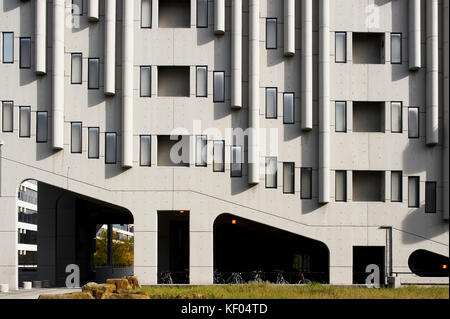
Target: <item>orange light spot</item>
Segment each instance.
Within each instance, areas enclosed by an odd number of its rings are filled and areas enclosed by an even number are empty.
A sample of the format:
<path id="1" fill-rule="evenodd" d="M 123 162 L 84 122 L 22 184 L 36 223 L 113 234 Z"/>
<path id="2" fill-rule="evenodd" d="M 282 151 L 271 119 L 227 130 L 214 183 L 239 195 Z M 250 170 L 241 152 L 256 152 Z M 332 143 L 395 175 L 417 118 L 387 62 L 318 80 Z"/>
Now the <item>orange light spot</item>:
<path id="1" fill-rule="evenodd" d="M 234 218 L 232 221 L 233 226 L 234 225 L 238 224 L 237 223 L 237 222 Z"/>
<path id="2" fill-rule="evenodd" d="M 180 214 L 184 214 L 186 212 L 184 210 L 180 210 L 179 212 Z"/>
<path id="3" fill-rule="evenodd" d="M 442 265 L 442 266 L 443 269 L 447 269 L 449 267 L 446 265 Z"/>

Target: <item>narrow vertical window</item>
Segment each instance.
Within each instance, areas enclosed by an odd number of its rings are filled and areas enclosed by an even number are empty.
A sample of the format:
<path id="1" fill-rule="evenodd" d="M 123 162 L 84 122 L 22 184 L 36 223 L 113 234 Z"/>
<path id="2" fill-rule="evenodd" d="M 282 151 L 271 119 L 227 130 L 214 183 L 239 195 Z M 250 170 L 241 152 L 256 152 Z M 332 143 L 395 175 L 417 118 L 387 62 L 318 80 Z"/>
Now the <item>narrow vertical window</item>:
<path id="1" fill-rule="evenodd" d="M 391 201 L 394 202 L 402 202 L 402 172 L 400 171 L 392 171 L 391 174 Z"/>
<path id="2" fill-rule="evenodd" d="M 152 0 L 141 0 L 141 28 L 151 28 L 152 26 Z"/>
<path id="3" fill-rule="evenodd" d="M 266 118 L 269 119 L 276 119 L 278 115 L 277 114 L 277 88 L 266 88 Z"/>
<path id="4" fill-rule="evenodd" d="M 394 64 L 401 64 L 402 62 L 402 34 L 400 33 L 391 33 L 391 63 Z"/>
<path id="5" fill-rule="evenodd" d="M 410 176 L 408 179 L 408 207 L 415 208 L 419 207 L 420 203 L 419 191 L 420 189 L 419 182 L 420 184 L 420 178 L 417 176 Z"/>
<path id="6" fill-rule="evenodd" d="M 20 56 L 19 67 L 22 69 L 27 69 L 31 68 L 31 38 L 29 37 L 23 37 L 21 38 L 20 39 Z"/>
<path id="7" fill-rule="evenodd" d="M 295 163 L 293 162 L 284 162 L 283 165 L 283 193 L 286 194 L 294 194 L 295 192 Z"/>
<path id="8" fill-rule="evenodd" d="M 425 187 L 425 212 L 428 213 L 436 213 L 436 191 L 437 183 L 435 182 L 426 182 Z"/>
<path id="9" fill-rule="evenodd" d="M 71 83 L 74 84 L 82 84 L 82 53 L 72 53 L 71 56 Z"/>
<path id="10" fill-rule="evenodd" d="M 223 71 L 215 71 L 213 74 L 214 81 L 213 86 L 213 102 L 217 103 L 224 102 L 225 102 L 225 72 Z"/>
<path id="11" fill-rule="evenodd" d="M 82 16 L 83 14 L 83 0 L 72 0 L 72 15 L 75 16 Z"/>
<path id="12" fill-rule="evenodd" d="M 213 171 L 216 172 L 224 172 L 225 170 L 225 141 L 214 141 L 213 144 Z"/>
<path id="13" fill-rule="evenodd" d="M 45 111 L 40 111 L 36 113 L 36 142 L 39 143 L 46 143 L 48 140 L 48 113 Z"/>
<path id="14" fill-rule="evenodd" d="M 3 63 L 14 63 L 14 33 L 12 32 L 3 32 L 3 45 L 2 49 L 3 55 L 2 59 Z"/>
<path id="15" fill-rule="evenodd" d="M 242 177 L 242 147 L 240 146 L 232 146 L 231 149 L 231 177 Z"/>
<path id="16" fill-rule="evenodd" d="M 89 127 L 88 130 L 88 158 L 93 159 L 98 159 L 99 157 L 99 144 L 100 131 L 98 127 Z"/>
<path id="17" fill-rule="evenodd" d="M 89 58 L 88 67 L 88 88 L 91 89 L 99 89 L 99 59 L 97 58 Z"/>
<path id="18" fill-rule="evenodd" d="M 13 132 L 14 127 L 13 122 L 14 124 L 14 109 L 13 102 L 11 101 L 3 101 L 2 104 L 2 132 L 6 133 L 10 133 Z"/>
<path id="19" fill-rule="evenodd" d="M 277 49 L 277 19 L 275 18 L 267 18 L 266 21 L 266 49 Z"/>
<path id="20" fill-rule="evenodd" d="M 347 103 L 344 101 L 337 101 L 335 104 L 335 122 L 336 120 L 335 127 L 335 131 L 338 132 L 346 132 L 347 130 Z"/>
<path id="21" fill-rule="evenodd" d="M 200 28 L 207 28 L 208 26 L 208 0 L 197 0 L 197 27 Z"/>
<path id="22" fill-rule="evenodd" d="M 206 167 L 207 165 L 207 137 L 206 135 L 202 135 L 200 136 L 196 136 L 196 166 L 201 167 Z"/>
<path id="23" fill-rule="evenodd" d="M 31 107 L 27 106 L 22 106 L 20 107 L 19 108 L 19 137 L 24 138 L 29 138 L 30 136 L 31 126 L 30 128 L 31 120 Z"/>
<path id="24" fill-rule="evenodd" d="M 117 135 L 118 134 L 109 132 L 110 133 L 105 133 L 105 164 L 116 164 L 117 158 Z"/>
<path id="25" fill-rule="evenodd" d="M 141 66 L 140 69 L 140 96 L 143 97 L 151 97 L 151 67 L 149 66 Z"/>
<path id="26" fill-rule="evenodd" d="M 265 187 L 268 188 L 277 188 L 277 157 L 266 157 L 265 166 Z"/>
<path id="27" fill-rule="evenodd" d="M 347 171 L 339 170 L 335 172 L 335 201 L 338 202 L 346 202 L 347 200 Z"/>
<path id="28" fill-rule="evenodd" d="M 151 136 L 149 135 L 144 135 L 140 136 L 140 166 L 145 166 L 150 167 L 151 165 Z"/>
<path id="29" fill-rule="evenodd" d="M 71 125 L 71 153 L 82 153 L 82 123 L 80 122 L 72 122 Z"/>
<path id="30" fill-rule="evenodd" d="M 301 199 L 312 199 L 312 168 L 302 168 L 301 171 Z"/>
<path id="31" fill-rule="evenodd" d="M 196 69 L 196 96 L 199 97 L 207 97 L 207 66 L 197 66 Z"/>
<path id="32" fill-rule="evenodd" d="M 283 123 L 286 124 L 294 124 L 295 122 L 294 114 L 295 104 L 295 100 L 294 93 L 284 93 L 283 96 Z"/>
<path id="33" fill-rule="evenodd" d="M 391 105 L 391 132 L 394 133 L 402 133 L 403 128 L 402 121 L 402 102 L 392 102 Z"/>
<path id="34" fill-rule="evenodd" d="M 419 108 L 417 107 L 410 107 L 408 110 L 408 137 L 411 138 L 419 138 Z"/>
<path id="35" fill-rule="evenodd" d="M 347 62 L 346 58 L 346 54 L 347 48 L 346 50 L 347 43 L 346 39 L 347 35 L 346 32 L 336 32 L 335 35 L 335 62 L 338 63 L 345 63 Z"/>

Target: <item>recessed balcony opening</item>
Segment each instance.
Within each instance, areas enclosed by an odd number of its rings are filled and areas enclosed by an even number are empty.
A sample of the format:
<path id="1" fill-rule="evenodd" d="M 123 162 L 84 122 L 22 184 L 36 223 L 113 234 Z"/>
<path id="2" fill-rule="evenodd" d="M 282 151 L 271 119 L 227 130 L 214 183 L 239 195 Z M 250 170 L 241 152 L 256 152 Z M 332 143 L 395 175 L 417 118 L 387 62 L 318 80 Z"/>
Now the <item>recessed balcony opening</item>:
<path id="1" fill-rule="evenodd" d="M 190 97 L 190 70 L 188 66 L 158 66 L 158 96 L 165 97 Z"/>
<path id="2" fill-rule="evenodd" d="M 157 137 L 158 149 L 158 166 L 163 167 L 189 167 L 190 151 L 189 153 L 190 140 L 190 136 L 165 135 L 161 135 Z"/>
<path id="3" fill-rule="evenodd" d="M 385 64 L 385 33 L 353 33 L 353 64 Z"/>
<path id="4" fill-rule="evenodd" d="M 353 171 L 353 202 L 381 202 L 385 200 L 384 192 L 385 188 L 385 172 L 381 171 Z"/>
<path id="5" fill-rule="evenodd" d="M 385 103 L 381 102 L 353 102 L 353 132 L 385 132 Z"/>
<path id="6" fill-rule="evenodd" d="M 164 0 L 159 2 L 159 28 L 190 28 L 191 10 L 191 5 L 190 0 Z"/>

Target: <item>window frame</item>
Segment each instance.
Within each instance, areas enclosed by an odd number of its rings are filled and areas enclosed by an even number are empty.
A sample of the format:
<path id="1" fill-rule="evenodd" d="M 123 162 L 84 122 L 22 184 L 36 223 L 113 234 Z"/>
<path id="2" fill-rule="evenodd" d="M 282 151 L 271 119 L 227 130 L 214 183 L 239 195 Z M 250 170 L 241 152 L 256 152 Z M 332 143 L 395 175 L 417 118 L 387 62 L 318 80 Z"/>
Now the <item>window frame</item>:
<path id="1" fill-rule="evenodd" d="M 141 0 L 140 9 L 140 28 L 143 29 L 150 29 L 152 28 L 153 20 L 153 0 L 149 0 L 150 4 L 150 25 L 148 26 L 143 26 L 143 11 L 142 6 L 143 8 L 143 1 L 145 0 Z"/>
<path id="2" fill-rule="evenodd" d="M 209 2 L 210 1 L 206 0 L 206 25 L 203 25 L 199 26 L 199 6 L 198 4 L 199 0 L 198 0 L 196 2 L 196 28 L 208 28 L 209 26 Z"/>
<path id="3" fill-rule="evenodd" d="M 283 92 L 283 124 L 288 125 L 294 125 L 295 123 L 295 92 Z M 288 95 L 292 95 L 292 103 L 293 101 L 292 110 L 292 122 L 286 122 L 285 111 L 285 107 L 286 103 L 285 102 L 285 97 Z"/>
<path id="4" fill-rule="evenodd" d="M 391 171 L 391 202 L 396 203 L 402 203 L 403 201 L 403 171 Z M 392 179 L 393 173 L 397 173 L 400 174 L 400 185 L 399 194 L 400 200 L 393 200 L 392 191 L 393 193 L 393 177 Z"/>
<path id="5" fill-rule="evenodd" d="M 335 173 L 335 195 L 334 193 L 335 202 L 339 202 L 341 203 L 346 202 L 348 201 L 347 190 L 348 181 L 347 180 L 347 170 L 336 170 Z M 344 199 L 341 200 L 341 199 L 338 200 L 336 195 L 337 183 L 336 173 L 342 173 L 344 176 L 344 183 L 343 188 Z"/>
<path id="6" fill-rule="evenodd" d="M 83 1 L 84 2 L 83 0 L 80 1 L 81 3 L 80 13 L 78 14 L 74 14 L 73 9 L 73 7 L 75 0 L 72 0 L 71 13 L 72 16 L 83 16 L 84 5 Z"/>
<path id="7" fill-rule="evenodd" d="M 100 127 L 88 127 L 88 159 L 99 159 L 100 157 Z M 97 135 L 98 155 L 95 157 L 90 155 L 91 144 L 89 142 L 89 134 L 91 129 L 97 129 Z"/>
<path id="8" fill-rule="evenodd" d="M 243 151 L 243 147 L 239 145 L 231 145 L 230 148 L 230 177 L 233 178 L 241 178 L 243 174 Z M 233 158 L 233 151 L 235 148 L 240 150 L 240 162 L 238 163 L 234 163 Z M 233 165 L 239 165 L 239 173 L 238 175 L 234 175 L 233 172 Z"/>
<path id="9" fill-rule="evenodd" d="M 266 44 L 266 50 L 277 50 L 278 48 L 278 19 L 275 17 L 266 17 L 266 25 L 265 23 L 266 31 L 266 36 L 265 40 Z M 268 44 L 268 31 L 267 33 L 268 28 L 267 28 L 269 20 L 275 20 L 275 47 L 269 47 Z"/>
<path id="10" fill-rule="evenodd" d="M 19 106 L 19 138 L 31 138 L 31 106 Z M 24 135 L 20 134 L 22 133 L 22 109 L 27 109 L 29 110 L 28 115 L 28 135 Z"/>
<path id="11" fill-rule="evenodd" d="M 100 88 L 100 58 L 88 58 L 88 90 L 99 90 Z M 97 60 L 98 62 L 98 72 L 97 83 L 97 87 L 91 87 L 90 78 L 91 73 L 91 69 L 90 64 L 91 60 Z"/>
<path id="12" fill-rule="evenodd" d="M 117 147 L 118 145 L 117 132 L 105 132 L 105 164 L 112 165 L 117 164 Z M 107 159 L 107 144 L 108 146 L 107 140 L 107 136 L 110 134 L 114 135 L 115 140 L 115 144 L 114 146 L 115 150 L 114 155 L 114 162 L 108 162 Z"/>
<path id="13" fill-rule="evenodd" d="M 411 139 L 420 139 L 420 108 L 418 107 L 408 107 L 408 138 Z M 417 109 L 417 136 L 411 136 L 410 131 L 410 121 L 409 112 L 413 109 Z"/>
<path id="14" fill-rule="evenodd" d="M 81 121 L 71 121 L 71 127 L 70 134 L 71 140 L 70 138 L 71 144 L 70 151 L 71 149 L 71 154 L 82 154 L 83 150 L 83 125 Z M 79 124 L 81 125 L 80 134 L 80 149 L 79 153 L 77 150 L 76 153 L 73 149 L 73 144 L 74 146 L 73 140 L 74 136 L 73 135 L 73 125 L 75 124 Z"/>
<path id="15" fill-rule="evenodd" d="M 139 136 L 139 166 L 142 167 L 152 167 L 152 135 L 146 134 L 142 134 L 140 135 Z M 150 161 L 149 165 L 143 165 L 142 162 L 142 137 L 149 137 L 150 139 L 149 151 L 150 151 L 149 157 Z"/>
<path id="16" fill-rule="evenodd" d="M 300 183 L 301 188 L 300 191 L 300 199 L 305 200 L 311 200 L 313 197 L 313 190 L 312 179 L 313 171 L 312 167 L 303 167 L 301 168 Z M 309 184 L 310 182 L 310 197 L 305 197 L 303 193 L 304 186 L 303 183 L 303 175 L 304 171 L 309 171 L 310 173 Z"/>
<path id="17" fill-rule="evenodd" d="M 140 65 L 139 72 L 139 97 L 144 98 L 151 98 L 152 96 L 152 66 L 150 65 Z M 149 84 L 150 88 L 149 95 L 142 95 L 142 69 L 144 69 L 145 68 L 149 68 L 149 75 L 150 73 Z"/>
<path id="18" fill-rule="evenodd" d="M 197 65 L 195 70 L 196 76 L 196 97 L 201 98 L 207 98 L 208 96 L 208 66 L 206 65 Z M 205 95 L 198 95 L 198 69 L 200 68 L 205 68 L 206 70 L 206 82 L 205 80 L 206 86 L 205 91 Z"/>
<path id="19" fill-rule="evenodd" d="M 277 189 L 278 187 L 278 157 L 274 156 L 266 156 L 265 159 L 265 188 L 268 189 Z M 269 165 L 268 164 L 270 160 L 272 160 L 275 159 L 276 169 L 275 174 L 274 172 L 275 178 L 274 176 L 275 181 L 275 185 L 273 186 L 268 186 L 268 177 L 267 179 L 268 174 L 267 170 Z"/>
<path id="20" fill-rule="evenodd" d="M 403 133 L 403 102 L 401 101 L 391 101 L 391 133 L 394 133 L 399 134 Z M 400 130 L 398 131 L 394 131 L 393 128 L 393 104 L 395 103 L 399 103 L 400 105 Z"/>
<path id="21" fill-rule="evenodd" d="M 80 52 L 74 52 L 72 53 L 71 54 L 71 77 L 70 75 L 71 80 L 71 84 L 78 85 L 82 85 L 83 67 L 82 68 L 83 60 L 83 54 Z M 81 63 L 80 78 L 80 82 L 74 82 L 73 79 L 73 56 L 75 55 L 79 55 L 81 58 Z"/>
<path id="22" fill-rule="evenodd" d="M 265 102 L 266 106 L 265 113 L 266 111 L 265 118 L 268 119 L 277 119 L 278 117 L 278 87 L 266 87 L 265 90 Z M 268 91 L 274 89 L 275 91 L 275 113 L 274 117 L 269 117 L 268 114 Z"/>
<path id="23" fill-rule="evenodd" d="M 390 60 L 391 64 L 395 64 L 400 65 L 403 63 L 403 36 L 402 32 L 391 32 L 390 35 Z M 393 35 L 399 35 L 400 37 L 400 62 L 393 62 L 393 51 L 392 49 Z"/>
<path id="24" fill-rule="evenodd" d="M 196 140 L 200 137 L 201 138 L 205 138 L 206 143 L 205 148 L 206 146 L 206 158 L 207 156 L 208 139 L 207 135 L 195 135 L 195 166 L 198 167 L 207 167 L 208 163 L 207 158 L 206 159 L 204 163 L 203 164 L 203 159 L 200 160 L 202 160 L 202 164 L 198 164 L 197 151 L 198 144 L 197 143 L 198 141 Z"/>
<path id="25" fill-rule="evenodd" d="M 335 31 L 335 50 L 334 54 L 335 58 L 335 63 L 343 63 L 343 64 L 347 63 L 348 59 L 347 45 L 348 40 L 347 33 L 346 31 Z M 344 44 L 344 55 L 345 57 L 343 61 L 338 61 L 337 58 L 337 40 L 336 42 L 337 36 L 338 34 L 342 34 L 346 37 L 343 38 L 345 39 Z"/>
<path id="26" fill-rule="evenodd" d="M 14 131 L 14 101 L 10 100 L 2 100 L 2 133 L 13 133 Z M 6 103 L 11 103 L 12 105 L 12 127 L 10 131 L 9 130 L 5 130 L 4 127 L 5 111 L 4 104 Z"/>
<path id="27" fill-rule="evenodd" d="M 213 71 L 213 103 L 225 103 L 226 97 L 226 75 L 225 71 Z M 223 73 L 223 100 L 216 100 L 215 91 L 216 83 L 215 78 L 215 74 L 217 73 Z"/>
<path id="28" fill-rule="evenodd" d="M 216 172 L 221 173 L 225 172 L 225 140 L 214 140 L 213 143 L 213 172 Z M 223 143 L 222 144 L 222 169 L 220 170 L 216 170 L 215 167 L 215 144 L 219 142 Z"/>
<path id="29" fill-rule="evenodd" d="M 425 213 L 428 214 L 436 214 L 437 212 L 437 182 L 435 181 L 426 181 L 425 184 Z M 434 194 L 434 198 L 432 199 L 434 202 L 433 207 L 434 205 L 434 210 L 428 210 L 427 204 L 429 199 L 428 200 L 427 193 L 427 188 L 429 185 L 433 185 Z"/>
<path id="30" fill-rule="evenodd" d="M 48 132 L 49 131 L 48 124 L 48 111 L 36 111 L 36 143 L 39 144 L 43 144 L 48 142 L 49 135 Z M 46 139 L 44 140 L 40 140 L 38 139 L 39 135 L 38 133 L 39 129 L 39 113 L 46 114 L 45 119 L 46 117 Z"/>
<path id="31" fill-rule="evenodd" d="M 283 194 L 295 194 L 295 168 L 295 162 L 283 162 Z M 285 167 L 288 166 L 288 165 L 292 167 L 293 174 L 292 177 L 292 182 L 293 190 L 290 192 L 286 192 L 285 189 L 286 182 L 285 179 Z"/>
<path id="32" fill-rule="evenodd" d="M 348 113 L 348 105 L 347 101 L 335 101 L 335 132 L 338 133 L 347 133 L 348 131 L 348 125 L 347 121 Z M 343 131 L 337 129 L 337 124 L 338 120 L 337 115 L 337 109 L 338 103 L 344 103 L 344 130 L 341 130 Z"/>
<path id="33" fill-rule="evenodd" d="M 14 64 L 15 42 L 14 44 L 14 32 L 6 31 L 4 32 L 2 32 L 2 54 L 2 63 L 5 64 Z M 5 35 L 7 34 L 12 34 L 12 60 L 10 61 L 5 61 Z"/>
<path id="34" fill-rule="evenodd" d="M 408 208 L 419 208 L 420 206 L 420 177 L 418 176 L 408 176 L 408 204 Z M 415 192 L 417 197 L 416 202 L 417 203 L 413 206 L 410 205 L 410 196 L 409 198 L 410 193 L 409 186 L 410 188 L 410 183 L 409 181 L 412 179 L 416 180 L 415 186 L 416 188 L 416 192 Z"/>
<path id="35" fill-rule="evenodd" d="M 20 37 L 19 40 L 19 69 L 31 69 L 32 59 L 31 55 L 32 55 L 31 41 L 31 37 Z M 26 62 L 29 62 L 29 66 L 23 66 L 22 63 L 23 62 L 22 57 L 22 40 L 29 40 L 30 51 L 29 52 L 29 61 Z"/>

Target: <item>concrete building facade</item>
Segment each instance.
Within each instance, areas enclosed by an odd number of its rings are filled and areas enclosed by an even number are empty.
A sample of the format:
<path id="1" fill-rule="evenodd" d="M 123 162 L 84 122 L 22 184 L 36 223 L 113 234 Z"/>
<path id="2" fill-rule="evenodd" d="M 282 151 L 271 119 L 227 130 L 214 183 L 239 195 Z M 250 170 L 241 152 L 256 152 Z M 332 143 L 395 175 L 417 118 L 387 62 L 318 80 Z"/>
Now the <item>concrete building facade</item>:
<path id="1" fill-rule="evenodd" d="M 360 249 L 380 248 L 382 276 L 397 276 L 401 282 L 448 283 L 448 276 L 419 276 L 411 270 L 411 254 L 422 250 L 449 258 L 449 205 L 448 0 L 319 0 L 166 0 L 76 0 L 0 0 L 1 63 L 0 68 L 1 133 L 0 142 L 0 282 L 18 288 L 17 223 L 17 193 L 22 182 L 31 178 L 39 182 L 38 268 L 42 280 L 50 280 L 57 284 L 67 264 L 77 261 L 88 266 L 89 260 L 77 253 L 89 246 L 89 234 L 84 241 L 71 237 L 61 253 L 58 234 L 80 234 L 81 224 L 88 228 L 95 216 L 103 216 L 96 224 L 133 224 L 135 245 L 134 272 L 145 285 L 158 283 L 162 264 L 188 265 L 190 284 L 212 284 L 222 245 L 214 245 L 217 221 L 227 215 L 235 223 L 263 225 L 325 245 L 324 281 L 333 284 L 355 284 L 355 259 Z M 165 253 L 173 244 L 162 245 L 166 231 L 177 228 L 186 239 L 187 257 L 181 261 Z M 233 248 L 244 256 L 248 248 L 242 242 Z M 277 246 L 260 253 L 270 259 Z M 178 222 L 173 228 L 163 222 L 166 217 Z M 75 223 L 85 210 L 91 217 Z M 96 205 L 80 204 L 80 198 Z M 238 265 L 226 271 L 241 271 Z"/>

